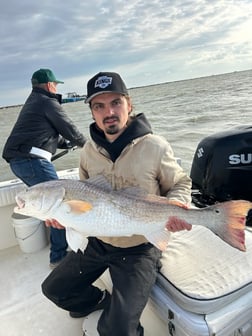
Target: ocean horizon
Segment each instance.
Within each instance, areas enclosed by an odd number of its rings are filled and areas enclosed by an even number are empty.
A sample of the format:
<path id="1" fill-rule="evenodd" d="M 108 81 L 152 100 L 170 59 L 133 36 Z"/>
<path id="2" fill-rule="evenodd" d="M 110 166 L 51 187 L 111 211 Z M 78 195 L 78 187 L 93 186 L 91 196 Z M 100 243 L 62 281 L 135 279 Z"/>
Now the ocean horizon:
<path id="1" fill-rule="evenodd" d="M 216 76 L 220 76 L 234 73 L 247 71 L 251 71 L 252 69 L 246 69 L 248 70 L 234 71 L 226 73 L 222 73 L 209 75 L 205 75 L 198 77 L 194 77 L 190 78 L 180 79 L 172 81 L 168 81 L 157 83 L 145 85 L 132 87 L 129 87 L 128 90 L 130 90 L 142 88 L 146 88 L 159 85 L 174 83 L 184 81 L 188 81 L 198 79 L 211 77 Z M 24 103 L 20 103 L 18 104 L 8 105 L 0 106 L 0 109 L 8 108 L 13 107 L 18 107 L 23 106 Z M 86 95 L 86 94 L 87 93 L 83 94 Z"/>
<path id="2" fill-rule="evenodd" d="M 180 158 L 184 169 L 189 174 L 194 153 L 198 144 L 204 137 L 242 125 L 251 125 L 252 105 L 252 69 L 243 71 L 236 71 L 229 73 L 175 81 L 131 88 L 129 89 L 133 104 L 135 114 L 145 113 L 151 124 L 155 134 L 160 134 L 170 142 L 176 157 Z M 93 121 L 88 105 L 81 101 L 63 104 L 63 108 L 85 136 L 89 138 L 89 126 Z M 0 123 L 1 127 L 0 142 L 1 154 L 7 138 L 17 118 L 19 112 L 23 104 L 12 106 L 0 107 Z M 79 148 L 65 155 L 54 162 L 56 169 L 61 170 L 79 167 Z M 0 162 L 1 174 L 0 181 L 16 179 L 10 170 L 9 165 L 1 158 Z"/>

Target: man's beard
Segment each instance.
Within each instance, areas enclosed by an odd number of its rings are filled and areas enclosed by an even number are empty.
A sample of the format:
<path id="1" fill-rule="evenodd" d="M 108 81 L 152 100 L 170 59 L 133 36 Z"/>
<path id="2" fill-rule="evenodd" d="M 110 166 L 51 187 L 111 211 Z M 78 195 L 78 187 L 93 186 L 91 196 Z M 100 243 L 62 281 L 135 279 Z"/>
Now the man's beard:
<path id="1" fill-rule="evenodd" d="M 120 131 L 119 126 L 116 124 L 112 124 L 114 125 L 105 126 L 105 131 L 106 133 L 111 135 L 116 134 Z M 111 120 L 109 119 L 115 120 L 119 122 L 120 121 L 118 117 L 107 117 L 109 118 L 105 118 L 103 121 L 105 124 L 106 120 Z"/>
<path id="2" fill-rule="evenodd" d="M 108 127 L 105 129 L 105 131 L 106 133 L 111 135 L 116 134 L 119 132 L 119 128 L 118 125 L 112 125 Z"/>

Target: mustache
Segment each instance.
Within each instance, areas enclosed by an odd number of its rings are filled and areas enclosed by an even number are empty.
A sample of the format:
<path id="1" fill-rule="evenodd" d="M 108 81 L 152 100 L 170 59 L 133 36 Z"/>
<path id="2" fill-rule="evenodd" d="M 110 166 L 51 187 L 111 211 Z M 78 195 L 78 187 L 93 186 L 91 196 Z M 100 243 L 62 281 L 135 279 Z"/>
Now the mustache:
<path id="1" fill-rule="evenodd" d="M 114 120 L 119 121 L 119 117 L 117 116 L 113 116 L 109 117 L 105 117 L 103 120 L 103 122 L 108 122 L 106 121 Z"/>

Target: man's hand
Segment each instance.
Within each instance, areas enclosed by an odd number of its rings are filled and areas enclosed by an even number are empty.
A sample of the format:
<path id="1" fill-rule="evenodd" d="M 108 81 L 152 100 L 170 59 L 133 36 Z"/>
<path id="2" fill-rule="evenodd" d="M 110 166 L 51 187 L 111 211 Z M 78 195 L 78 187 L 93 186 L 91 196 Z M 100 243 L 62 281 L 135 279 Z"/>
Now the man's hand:
<path id="1" fill-rule="evenodd" d="M 181 219 L 175 216 L 170 216 L 166 224 L 166 229 L 171 232 L 175 232 L 183 230 L 188 230 L 189 232 L 192 228 L 192 225 Z M 169 200 L 169 204 L 174 205 L 187 209 L 190 208 L 185 204 L 178 202 L 180 201 L 173 200 Z"/>
<path id="2" fill-rule="evenodd" d="M 45 225 L 48 227 L 52 227 L 58 229 L 64 229 L 65 227 L 60 224 L 57 220 L 53 219 L 48 219 L 45 221 Z"/>
<path id="3" fill-rule="evenodd" d="M 192 225 L 181 219 L 175 216 L 170 216 L 166 224 L 166 229 L 171 232 L 175 232 L 183 230 L 188 230 L 189 232 L 192 228 Z"/>

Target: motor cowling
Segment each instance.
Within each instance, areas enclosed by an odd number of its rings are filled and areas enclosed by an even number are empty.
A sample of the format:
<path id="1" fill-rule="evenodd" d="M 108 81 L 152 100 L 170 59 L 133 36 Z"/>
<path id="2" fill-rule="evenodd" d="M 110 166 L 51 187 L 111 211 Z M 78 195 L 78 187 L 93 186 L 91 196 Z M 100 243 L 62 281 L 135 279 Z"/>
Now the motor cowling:
<path id="1" fill-rule="evenodd" d="M 252 126 L 239 126 L 226 131 L 217 133 L 204 138 L 198 145 L 195 152 L 193 160 L 190 174 L 192 181 L 192 186 L 193 190 L 192 195 L 193 201 L 197 206 L 202 207 L 219 202 L 242 199 L 252 201 Z"/>

